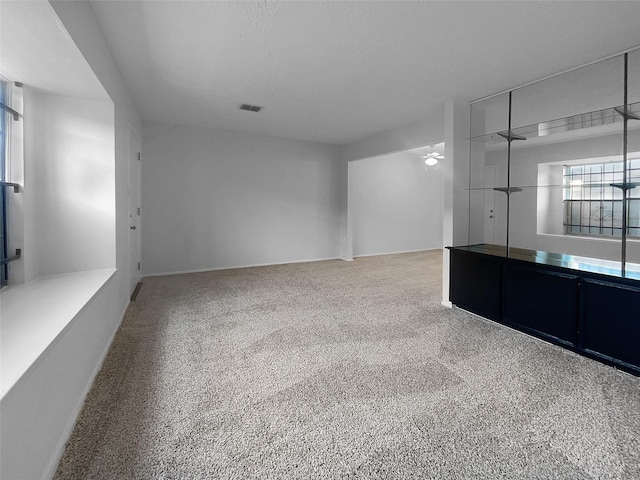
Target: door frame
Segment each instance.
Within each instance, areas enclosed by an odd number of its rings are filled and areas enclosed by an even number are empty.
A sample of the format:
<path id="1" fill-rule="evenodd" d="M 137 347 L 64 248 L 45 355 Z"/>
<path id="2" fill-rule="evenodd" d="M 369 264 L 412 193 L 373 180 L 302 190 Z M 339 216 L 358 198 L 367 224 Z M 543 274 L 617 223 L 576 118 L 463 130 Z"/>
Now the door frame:
<path id="1" fill-rule="evenodd" d="M 129 290 L 129 295 L 133 294 L 141 278 L 141 170 L 141 141 L 133 130 L 129 127 L 128 164 L 128 201 L 127 224 L 129 255 L 128 266 Z"/>

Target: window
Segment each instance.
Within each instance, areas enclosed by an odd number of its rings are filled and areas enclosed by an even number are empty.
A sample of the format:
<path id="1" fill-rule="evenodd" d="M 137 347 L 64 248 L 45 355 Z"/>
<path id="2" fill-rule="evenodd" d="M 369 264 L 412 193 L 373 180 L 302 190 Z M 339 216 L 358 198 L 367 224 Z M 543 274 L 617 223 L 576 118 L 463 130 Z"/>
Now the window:
<path id="1" fill-rule="evenodd" d="M 8 111 L 3 108 L 0 112 L 0 182 L 7 182 L 7 163 L 9 138 L 8 129 L 10 123 Z M 6 189 L 3 185 L 0 189 L 0 220 L 1 224 L 0 241 L 0 259 L 6 259 L 8 255 L 7 215 L 6 202 Z M 0 80 L 0 104 L 10 106 L 9 95 L 9 90 L 7 82 Z M 0 286 L 4 286 L 7 282 L 8 276 L 8 265 L 4 263 L 0 265 Z"/>
<path id="2" fill-rule="evenodd" d="M 14 193 L 19 193 L 19 185 L 11 181 L 11 143 L 10 138 L 22 132 L 21 128 L 12 130 L 12 124 L 19 121 L 22 115 L 11 107 L 15 99 L 12 95 L 12 84 L 0 77 L 0 236 L 0 288 L 8 283 L 8 263 L 21 258 L 21 249 L 11 246 L 9 237 L 10 221 L 13 217 L 14 209 L 12 205 L 10 196 Z M 15 248 L 15 255 L 10 253 L 9 247 Z M 21 103 L 21 95 L 18 95 L 18 103 Z M 16 82 L 16 86 L 22 85 Z"/>
<path id="3" fill-rule="evenodd" d="M 623 162 L 612 162 L 565 166 L 563 175 L 564 233 L 582 235 L 618 237 L 622 236 L 623 200 L 623 190 L 611 184 L 623 184 Z M 633 158 L 627 161 L 627 183 L 638 183 L 637 187 L 628 190 L 627 199 L 627 235 L 631 237 L 640 237 L 640 158 Z"/>

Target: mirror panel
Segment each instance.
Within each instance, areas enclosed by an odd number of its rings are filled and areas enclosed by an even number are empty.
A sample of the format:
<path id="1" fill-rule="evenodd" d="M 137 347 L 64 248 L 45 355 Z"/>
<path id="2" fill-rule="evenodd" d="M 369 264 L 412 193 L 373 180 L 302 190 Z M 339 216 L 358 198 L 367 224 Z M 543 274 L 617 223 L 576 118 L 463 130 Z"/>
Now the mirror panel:
<path id="1" fill-rule="evenodd" d="M 607 110 L 623 104 L 624 71 L 624 59 L 622 55 L 611 58 L 514 90 L 512 100 L 512 129 L 521 129 L 527 126 L 533 127 L 526 137 L 540 136 L 572 130 L 576 130 L 614 121 L 613 112 Z"/>
<path id="2" fill-rule="evenodd" d="M 627 121 L 627 165 L 628 182 L 636 186 L 628 190 L 627 206 L 628 224 L 626 250 L 626 274 L 635 278 L 640 278 L 640 119 L 630 117 Z M 640 117 L 640 50 L 636 50 L 628 54 L 627 83 L 627 104 L 634 117 Z"/>
<path id="3" fill-rule="evenodd" d="M 506 247 L 507 235 L 506 196 L 495 188 L 505 187 L 507 183 L 507 158 L 508 152 L 506 140 L 496 132 L 506 131 L 508 127 L 509 103 L 509 94 L 505 93 L 471 105 L 469 201 L 470 220 L 469 229 L 469 245 L 484 243 Z"/>
<path id="4" fill-rule="evenodd" d="M 513 248 L 535 250 L 617 262 L 620 269 L 622 230 L 622 193 L 609 184 L 621 180 L 623 153 L 623 118 L 613 108 L 622 104 L 624 81 L 624 56 L 618 56 L 512 91 L 512 130 L 524 139 L 511 141 L 511 185 L 514 189 L 509 198 L 509 246 Z"/>
<path id="5" fill-rule="evenodd" d="M 470 110 L 469 219 L 468 245 L 483 244 L 498 245 L 506 255 L 506 247 L 549 252 L 599 261 L 608 268 L 623 271 L 623 256 L 629 269 L 640 271 L 640 118 L 640 76 L 640 49 L 624 54 L 473 103 Z M 623 194 L 625 139 L 627 147 L 627 183 L 627 195 Z M 627 64 L 627 112 L 631 113 L 625 123 L 625 55 Z"/>

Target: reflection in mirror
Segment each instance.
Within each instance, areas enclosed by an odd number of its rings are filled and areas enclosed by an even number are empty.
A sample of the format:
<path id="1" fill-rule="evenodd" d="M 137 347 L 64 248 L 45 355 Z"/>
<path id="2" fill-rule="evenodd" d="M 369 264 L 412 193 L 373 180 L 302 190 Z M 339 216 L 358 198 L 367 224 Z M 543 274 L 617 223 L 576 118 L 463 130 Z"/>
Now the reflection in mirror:
<path id="1" fill-rule="evenodd" d="M 481 232 L 483 243 L 488 243 L 506 246 L 507 242 L 507 196 L 504 190 L 507 185 L 507 154 L 506 141 L 502 144 L 487 145 L 484 168 L 482 173 L 481 198 L 477 198 L 477 205 L 483 207 L 484 224 L 477 229 Z"/>
<path id="2" fill-rule="evenodd" d="M 626 274 L 634 270 L 640 271 L 640 119 L 627 119 L 627 141 L 628 161 L 627 180 L 632 187 L 627 192 L 628 196 L 627 203 L 628 224 L 626 252 Z M 628 105 L 632 111 L 639 112 L 636 106 L 640 104 L 640 49 L 628 53 L 627 70 L 627 99 Z"/>
<path id="3" fill-rule="evenodd" d="M 495 96 L 471 105 L 470 118 L 470 168 L 469 191 L 469 244 L 488 243 L 505 246 L 507 241 L 506 216 L 506 201 L 504 193 L 497 192 L 494 188 L 505 187 L 507 180 L 507 151 L 505 139 L 495 133 L 508 130 L 509 98 L 508 93 Z"/>
<path id="4" fill-rule="evenodd" d="M 470 137 L 477 140 L 488 141 L 483 136 L 508 129 L 509 101 L 509 94 L 506 93 L 497 95 L 481 101 L 476 102 L 471 105 L 471 118 Z"/>
<path id="5" fill-rule="evenodd" d="M 537 130 L 543 134 L 557 133 L 595 126 L 608 122 L 613 122 L 615 118 L 610 108 L 623 104 L 623 56 L 617 56 L 606 60 L 602 61 L 514 90 L 512 101 L 512 129 L 518 129 L 528 126 L 534 126 L 528 138 Z"/>
<path id="6" fill-rule="evenodd" d="M 640 208 L 640 201 L 630 189 L 627 201 L 623 201 L 621 190 L 609 185 L 624 182 L 623 174 L 624 116 L 618 112 L 624 102 L 624 54 L 514 90 L 511 102 L 512 129 L 509 134 L 509 94 L 502 94 L 471 105 L 471 147 L 469 192 L 470 224 L 469 244 L 486 243 L 620 261 L 623 215 L 625 205 L 629 226 L 625 231 L 631 239 L 640 229 L 640 218 L 637 223 L 633 217 Z M 630 53 L 628 111 L 640 111 L 640 87 L 637 80 L 640 69 L 640 50 Z M 629 167 L 636 164 L 631 155 L 640 152 L 640 125 L 634 127 L 629 119 Z M 630 240 L 629 252 L 638 257 L 636 240 Z"/>

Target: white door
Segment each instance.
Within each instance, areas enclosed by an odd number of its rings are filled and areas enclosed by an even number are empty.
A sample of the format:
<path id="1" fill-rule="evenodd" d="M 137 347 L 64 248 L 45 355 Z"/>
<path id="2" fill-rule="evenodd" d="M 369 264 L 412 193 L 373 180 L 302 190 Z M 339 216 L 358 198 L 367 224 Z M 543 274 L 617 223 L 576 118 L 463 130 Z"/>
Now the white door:
<path id="1" fill-rule="evenodd" d="M 129 212 L 129 293 L 132 294 L 140 280 L 141 274 L 140 220 L 141 174 L 140 141 L 132 130 L 130 130 L 129 147 L 129 188 L 128 192 Z"/>
<path id="2" fill-rule="evenodd" d="M 484 173 L 484 225 L 484 242 L 490 244 L 495 244 L 495 220 L 496 214 L 495 195 L 496 193 L 493 189 L 496 185 L 497 166 L 486 166 Z"/>

